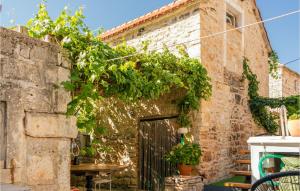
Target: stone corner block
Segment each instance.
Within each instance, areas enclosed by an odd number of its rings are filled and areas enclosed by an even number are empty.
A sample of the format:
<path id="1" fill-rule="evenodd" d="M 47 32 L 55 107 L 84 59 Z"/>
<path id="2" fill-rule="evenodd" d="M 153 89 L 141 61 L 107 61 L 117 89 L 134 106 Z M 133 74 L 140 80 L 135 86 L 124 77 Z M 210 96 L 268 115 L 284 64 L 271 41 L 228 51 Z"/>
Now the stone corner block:
<path id="1" fill-rule="evenodd" d="M 54 111 L 58 113 L 65 113 L 67 112 L 67 108 L 68 104 L 71 100 L 71 93 L 63 88 L 57 88 L 56 90 L 55 88 L 54 94 L 55 102 L 55 106 Z"/>
<path id="2" fill-rule="evenodd" d="M 59 84 L 61 82 L 68 81 L 69 79 L 70 74 L 70 70 L 62 67 L 59 67 L 58 70 L 58 80 Z"/>
<path id="3" fill-rule="evenodd" d="M 76 125 L 76 118 L 72 116 L 69 117 L 63 114 L 40 113 L 29 112 L 26 112 L 25 119 L 25 129 L 26 135 L 34 137 L 47 138 L 76 138 L 78 131 Z"/>
<path id="4" fill-rule="evenodd" d="M 38 185 L 49 184 L 54 184 L 55 182 L 56 175 L 55 174 L 55 168 L 53 162 L 53 160 L 51 156 L 42 156 L 44 157 L 38 156 L 30 156 L 28 160 L 27 167 L 26 171 L 27 169 L 28 184 L 31 185 L 35 185 L 40 184 Z"/>
<path id="5" fill-rule="evenodd" d="M 10 184 L 12 183 L 11 176 L 11 169 L 1 169 L 0 172 L 0 183 Z"/>

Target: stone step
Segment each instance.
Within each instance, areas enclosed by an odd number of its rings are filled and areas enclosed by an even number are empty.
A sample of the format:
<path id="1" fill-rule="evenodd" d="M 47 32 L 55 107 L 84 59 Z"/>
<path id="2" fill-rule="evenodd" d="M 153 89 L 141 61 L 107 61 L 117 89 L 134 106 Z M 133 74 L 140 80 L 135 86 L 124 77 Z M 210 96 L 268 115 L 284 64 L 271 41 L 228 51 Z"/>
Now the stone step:
<path id="1" fill-rule="evenodd" d="M 236 188 L 245 189 L 250 189 L 251 188 L 251 184 L 243 183 L 229 182 L 225 182 L 224 185 L 226 187 Z"/>
<path id="2" fill-rule="evenodd" d="M 236 160 L 236 163 L 241 164 L 251 164 L 251 160 L 247 159 L 242 159 L 244 160 Z"/>
<path id="3" fill-rule="evenodd" d="M 242 149 L 243 150 L 239 150 L 239 154 L 244 155 L 246 155 L 250 154 L 250 150 L 246 150 Z"/>
<path id="4" fill-rule="evenodd" d="M 11 169 L 1 169 L 0 172 L 0 183 L 12 184 L 10 183 L 12 183 L 11 176 Z"/>
<path id="5" fill-rule="evenodd" d="M 251 176 L 252 172 L 250 171 L 244 171 L 238 170 L 240 171 L 236 170 L 238 171 L 232 171 L 231 173 L 235 175 L 247 176 Z"/>

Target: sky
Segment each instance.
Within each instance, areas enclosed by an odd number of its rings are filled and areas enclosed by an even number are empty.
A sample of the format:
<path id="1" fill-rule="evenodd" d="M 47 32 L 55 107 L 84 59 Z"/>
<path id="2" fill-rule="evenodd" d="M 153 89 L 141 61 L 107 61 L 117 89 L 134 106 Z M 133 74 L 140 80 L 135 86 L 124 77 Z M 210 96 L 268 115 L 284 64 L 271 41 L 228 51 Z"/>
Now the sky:
<path id="1" fill-rule="evenodd" d="M 133 19 L 169 3 L 174 0 L 47 0 L 48 10 L 52 18 L 56 18 L 60 11 L 66 6 L 72 10 L 76 9 L 80 6 L 84 6 L 84 13 L 86 17 L 85 21 L 91 29 L 96 29 L 100 27 L 107 29 L 117 26 L 125 22 Z M 275 21 L 269 22 L 265 24 L 271 43 L 273 49 L 278 53 L 281 63 L 285 63 L 300 58 L 300 14 L 298 14 L 286 17 Z M 2 10 L 0 14 L 0 25 L 4 26 L 23 25 L 36 13 L 38 4 L 42 0 L 0 0 L 2 6 Z M 262 15 L 263 19 L 265 19 L 283 14 L 300 9 L 300 0 L 257 0 L 257 3 Z M 286 65 L 290 68 L 300 73 L 300 60 Z"/>

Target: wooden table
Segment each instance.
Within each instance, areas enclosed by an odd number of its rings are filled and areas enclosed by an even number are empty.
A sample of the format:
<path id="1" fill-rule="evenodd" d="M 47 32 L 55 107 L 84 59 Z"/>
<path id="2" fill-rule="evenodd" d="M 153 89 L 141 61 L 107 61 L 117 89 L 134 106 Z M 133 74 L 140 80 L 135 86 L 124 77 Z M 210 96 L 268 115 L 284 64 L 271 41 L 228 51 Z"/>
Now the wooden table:
<path id="1" fill-rule="evenodd" d="M 87 191 L 92 191 L 93 189 L 93 176 L 99 174 L 99 172 L 113 173 L 114 172 L 123 170 L 129 166 L 127 165 L 108 164 L 102 164 L 86 163 L 82 163 L 84 164 L 75 165 L 71 165 L 71 173 L 78 175 L 81 175 L 86 177 L 86 187 Z"/>

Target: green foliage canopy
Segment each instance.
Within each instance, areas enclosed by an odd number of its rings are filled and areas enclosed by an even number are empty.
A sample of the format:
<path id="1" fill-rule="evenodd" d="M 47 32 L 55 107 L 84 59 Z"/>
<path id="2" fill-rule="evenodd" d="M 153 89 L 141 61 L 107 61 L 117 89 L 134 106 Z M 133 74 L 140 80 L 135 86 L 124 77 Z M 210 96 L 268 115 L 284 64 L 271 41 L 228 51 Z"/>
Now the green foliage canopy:
<path id="1" fill-rule="evenodd" d="M 72 15 L 66 7 L 61 13 L 56 20 L 52 20 L 49 16 L 45 4 L 41 3 L 37 15 L 28 22 L 29 35 L 36 38 L 43 38 L 47 35 L 51 35 L 62 48 L 67 50 L 72 66 L 71 74 L 69 80 L 63 83 L 64 88 L 73 92 L 73 99 L 68 105 L 68 114 L 77 116 L 77 125 L 80 130 L 93 134 L 102 134 L 106 129 L 96 121 L 96 116 L 98 112 L 97 101 L 108 97 L 112 97 L 120 99 L 126 102 L 133 102 L 144 99 L 156 99 L 175 88 L 183 89 L 185 94 L 178 102 L 178 108 L 181 115 L 179 122 L 183 126 L 188 126 L 189 122 L 188 113 L 192 110 L 199 109 L 199 99 L 208 99 L 211 94 L 211 84 L 206 70 L 198 59 L 194 59 L 189 57 L 182 47 L 179 47 L 180 57 L 174 55 L 166 48 L 161 52 L 147 50 L 148 42 L 143 43 L 142 50 L 139 51 L 135 48 L 128 46 L 124 43 L 113 48 L 100 40 L 99 35 L 94 35 L 84 22 L 84 16 L 81 8 Z M 115 58 L 125 57 L 121 59 Z"/>

